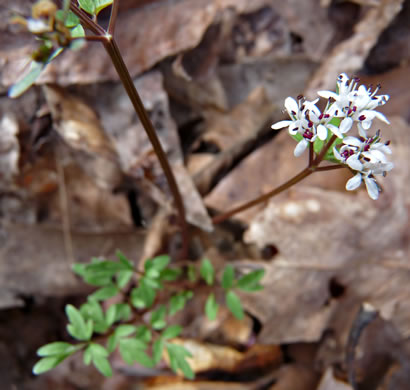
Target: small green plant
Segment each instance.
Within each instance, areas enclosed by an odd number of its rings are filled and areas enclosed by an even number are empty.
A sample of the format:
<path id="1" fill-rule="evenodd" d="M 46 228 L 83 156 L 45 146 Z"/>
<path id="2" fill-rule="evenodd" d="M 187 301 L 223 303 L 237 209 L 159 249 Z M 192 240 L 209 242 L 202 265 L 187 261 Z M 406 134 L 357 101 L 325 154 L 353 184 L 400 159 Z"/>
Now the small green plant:
<path id="1" fill-rule="evenodd" d="M 262 289 L 263 270 L 257 270 L 238 277 L 232 264 L 226 266 L 219 281 L 211 261 L 204 259 L 198 268 L 193 264 L 182 267 L 170 266 L 170 256 L 164 255 L 145 261 L 143 272 L 137 270 L 123 254 L 118 251 L 116 261 L 95 259 L 89 264 L 76 264 L 73 269 L 87 283 L 97 288 L 79 309 L 67 304 L 66 311 L 69 322 L 66 330 L 76 340 L 74 344 L 58 341 L 41 347 L 37 352 L 41 358 L 32 370 L 37 375 L 54 368 L 70 355 L 82 352 L 85 365 L 92 364 L 104 375 L 108 376 L 112 373 L 109 356 L 117 349 L 125 362 L 131 364 L 135 362 L 151 367 L 159 363 L 165 350 L 168 355 L 171 368 L 176 372 L 181 372 L 188 378 L 195 377 L 186 359 L 192 355 L 182 346 L 172 341 L 183 333 L 182 327 L 169 321 L 193 298 L 196 283 L 206 284 L 209 290 L 204 309 L 209 320 L 216 320 L 222 295 L 226 305 L 236 318 L 242 319 L 245 314 L 237 291 L 254 292 Z M 316 105 L 319 99 L 310 102 L 300 95 L 296 100 L 289 96 L 285 101 L 285 107 L 290 119 L 273 124 L 271 129 L 278 130 L 287 127 L 290 134 L 297 142 L 293 155 L 299 156 L 308 151 L 307 167 L 278 187 L 259 197 L 214 217 L 213 224 L 219 223 L 234 215 L 263 202 L 288 189 L 315 172 L 346 168 L 354 175 L 346 184 L 346 190 L 356 190 L 363 182 L 371 199 L 377 200 L 381 191 L 375 176 L 383 176 L 395 167 L 385 156 L 392 154 L 388 142 L 382 143 L 379 130 L 371 136 L 370 129 L 375 118 L 390 123 L 377 109 L 388 101 L 389 95 L 376 95 L 379 89 L 367 88 L 343 73 L 337 78 L 336 91 L 318 91 L 319 96 L 328 100 L 323 113 Z M 67 49 L 80 49 L 85 41 L 101 42 L 110 58 L 145 130 L 163 170 L 172 193 L 179 218 L 183 243 L 182 258 L 187 259 L 188 237 L 184 204 L 171 167 L 129 73 L 114 38 L 114 32 L 119 0 L 63 0 L 61 10 L 52 0 L 39 0 L 32 6 L 32 18 L 15 17 L 13 21 L 22 25 L 39 39 L 39 47 L 33 52 L 29 72 L 9 90 L 9 97 L 17 97 L 33 85 L 47 64 Z M 99 11 L 111 6 L 111 14 L 106 30 L 98 24 Z M 346 136 L 355 126 L 359 136 Z"/>
<path id="2" fill-rule="evenodd" d="M 175 344 L 171 341 L 182 334 L 183 328 L 179 325 L 169 323 L 174 315 L 185 307 L 187 301 L 193 298 L 195 287 L 200 283 L 206 283 L 211 291 L 205 305 L 205 312 L 209 320 L 216 320 L 219 306 L 215 297 L 215 292 L 222 287 L 225 294 L 225 303 L 234 316 L 239 319 L 243 319 L 244 313 L 240 299 L 235 290 L 250 292 L 262 289 L 260 282 L 264 274 L 263 270 L 256 270 L 238 278 L 235 277 L 235 269 L 230 265 L 226 266 L 222 273 L 221 287 L 216 285 L 215 269 L 207 258 L 202 261 L 199 268 L 193 266 L 181 268 L 170 265 L 170 257 L 166 255 L 158 256 L 145 262 L 143 272 L 138 271 L 122 252 L 117 251 L 117 261 L 93 259 L 90 264 L 75 264 L 72 269 L 87 283 L 97 288 L 78 309 L 69 303 L 65 310 L 68 319 L 67 332 L 75 340 L 74 344 L 58 341 L 43 346 L 36 352 L 41 358 L 33 368 L 34 374 L 40 374 L 50 370 L 75 353 L 82 352 L 84 364 L 92 364 L 105 376 L 113 375 L 108 357 L 117 349 L 125 362 L 129 364 L 138 363 L 147 367 L 153 367 L 162 359 L 164 348 L 168 354 L 171 368 L 176 372 L 181 371 L 185 377 L 192 379 L 194 375 L 186 359 L 192 356 L 183 346 Z"/>

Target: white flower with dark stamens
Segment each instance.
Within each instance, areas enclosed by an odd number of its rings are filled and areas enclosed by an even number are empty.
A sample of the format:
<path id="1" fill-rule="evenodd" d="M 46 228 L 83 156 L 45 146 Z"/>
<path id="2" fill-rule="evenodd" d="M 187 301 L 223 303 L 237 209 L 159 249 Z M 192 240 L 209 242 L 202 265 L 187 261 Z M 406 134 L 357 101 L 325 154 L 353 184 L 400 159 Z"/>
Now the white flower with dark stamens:
<path id="1" fill-rule="evenodd" d="M 339 151 L 336 147 L 333 148 L 334 156 L 343 163 L 347 164 L 352 170 L 357 172 L 355 176 L 348 180 L 346 187 L 347 190 L 356 190 L 361 184 L 364 180 L 369 196 L 373 199 L 377 199 L 379 195 L 380 189 L 374 177 L 378 175 L 384 175 L 389 171 L 393 169 L 394 163 L 387 161 L 385 154 L 392 154 L 387 142 L 386 144 L 379 142 L 379 133 L 374 137 L 365 139 L 361 139 L 353 137 L 345 137 L 343 143 Z"/>
<path id="2" fill-rule="evenodd" d="M 295 135 L 299 133 L 303 138 L 296 146 L 294 152 L 294 156 L 300 156 L 307 148 L 310 142 L 314 142 L 317 137 L 316 125 L 320 123 L 322 114 L 315 104 L 320 99 L 317 99 L 311 102 L 304 100 L 302 96 L 299 96 L 297 101 L 290 97 L 285 100 L 285 107 L 291 119 L 278 122 L 270 126 L 275 130 L 287 127 L 291 135 Z"/>

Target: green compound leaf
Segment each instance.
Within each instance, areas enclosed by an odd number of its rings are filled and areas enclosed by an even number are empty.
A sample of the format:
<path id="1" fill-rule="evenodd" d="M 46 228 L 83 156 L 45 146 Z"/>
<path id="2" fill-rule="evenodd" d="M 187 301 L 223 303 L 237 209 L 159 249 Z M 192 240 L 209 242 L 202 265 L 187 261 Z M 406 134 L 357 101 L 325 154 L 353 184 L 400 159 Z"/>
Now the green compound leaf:
<path id="1" fill-rule="evenodd" d="M 208 285 L 212 285 L 214 280 L 214 268 L 211 262 L 207 259 L 203 259 L 201 263 L 200 270 L 200 274 L 204 280 L 205 280 Z"/>
<path id="2" fill-rule="evenodd" d="M 79 310 L 77 310 L 74 306 L 70 305 L 66 305 L 66 313 L 68 317 L 70 322 L 71 323 L 67 325 L 67 329 L 71 336 L 79 340 L 90 340 L 93 328 L 93 324 L 90 319 L 86 324 L 85 320 Z"/>
<path id="3" fill-rule="evenodd" d="M 152 267 L 157 270 L 160 271 L 164 270 L 168 265 L 170 262 L 170 256 L 168 255 L 160 255 L 162 256 L 158 256 L 153 259 L 152 260 Z"/>
<path id="4" fill-rule="evenodd" d="M 170 343 L 166 343 L 166 347 L 169 357 L 172 370 L 177 373 L 180 369 L 185 377 L 189 379 L 194 379 L 195 376 L 190 366 L 186 360 L 187 357 L 192 357 L 189 351 L 188 351 L 182 346 Z"/>
<path id="5" fill-rule="evenodd" d="M 238 296 L 231 290 L 227 292 L 226 297 L 226 302 L 227 306 L 232 313 L 237 319 L 241 320 L 244 318 L 244 314 L 243 310 L 242 305 Z"/>
<path id="6" fill-rule="evenodd" d="M 91 15 L 94 15 L 95 13 L 95 1 L 93 0 L 78 0 L 79 6 L 85 11 Z"/>
<path id="7" fill-rule="evenodd" d="M 92 294 L 88 297 L 90 300 L 94 300 L 99 301 L 108 299 L 113 297 L 118 294 L 119 291 L 117 286 L 113 284 L 106 286 L 99 289 Z"/>
<path id="8" fill-rule="evenodd" d="M 232 265 L 227 265 L 224 270 L 222 278 L 222 287 L 225 289 L 229 289 L 233 286 L 234 278 L 234 269 Z"/>
<path id="9" fill-rule="evenodd" d="M 176 314 L 176 313 L 184 308 L 187 301 L 192 298 L 193 294 L 191 291 L 183 291 L 179 293 L 178 293 L 171 297 L 169 305 L 169 315 L 172 316 Z"/>
<path id="10" fill-rule="evenodd" d="M 119 288 L 123 288 L 128 284 L 131 279 L 133 275 L 133 271 L 119 271 L 116 276 L 117 285 Z"/>
<path id="11" fill-rule="evenodd" d="M 122 324 L 117 327 L 115 331 L 115 335 L 119 338 L 130 336 L 130 335 L 135 333 L 137 331 L 137 327 L 133 325 L 127 324 Z"/>
<path id="12" fill-rule="evenodd" d="M 69 355 L 75 352 L 83 347 L 83 345 L 77 346 L 64 342 L 54 342 L 45 345 L 41 347 L 37 350 L 37 355 L 41 357 L 52 356 L 56 356 Z"/>
<path id="13" fill-rule="evenodd" d="M 264 277 L 265 271 L 266 270 L 260 269 L 251 272 L 241 277 L 237 282 L 236 287 L 244 291 L 251 292 L 258 291 L 264 288 L 263 287 L 259 282 Z"/>
<path id="14" fill-rule="evenodd" d="M 112 369 L 108 360 L 106 357 L 99 355 L 101 356 L 94 356 L 92 360 L 93 363 L 97 370 L 106 377 L 111 377 L 112 375 Z"/>
<path id="15" fill-rule="evenodd" d="M 165 305 L 160 305 L 157 309 L 152 312 L 151 315 L 150 322 L 153 329 L 158 330 L 165 328 L 166 324 L 166 319 L 165 321 L 166 313 L 166 309 Z"/>
<path id="16" fill-rule="evenodd" d="M 179 325 L 173 325 L 166 328 L 161 335 L 161 338 L 165 340 L 174 338 L 179 336 L 182 331 L 182 327 Z"/>
<path id="17" fill-rule="evenodd" d="M 63 355 L 65 356 L 48 356 L 41 359 L 36 363 L 32 370 L 33 374 L 38 375 L 46 372 L 54 368 L 64 360 L 68 355 Z"/>
<path id="18" fill-rule="evenodd" d="M 214 293 L 211 293 L 208 297 L 205 306 L 205 311 L 207 318 L 211 321 L 215 320 L 216 319 L 219 308 L 219 306 L 215 299 Z"/>
<path id="19" fill-rule="evenodd" d="M 94 0 L 95 8 L 95 12 L 97 16 L 101 10 L 109 6 L 113 3 L 113 0 Z"/>

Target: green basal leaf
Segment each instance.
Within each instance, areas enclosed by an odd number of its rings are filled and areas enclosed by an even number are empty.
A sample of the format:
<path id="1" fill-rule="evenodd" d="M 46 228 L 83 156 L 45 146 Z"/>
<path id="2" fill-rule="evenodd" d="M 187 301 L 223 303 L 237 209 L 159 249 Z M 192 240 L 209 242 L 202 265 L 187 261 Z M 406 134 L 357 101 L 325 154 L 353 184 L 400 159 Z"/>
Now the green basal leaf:
<path id="1" fill-rule="evenodd" d="M 260 270 L 253 271 L 241 277 L 238 281 L 236 285 L 236 287 L 244 291 L 252 292 L 257 291 L 263 289 L 263 285 L 262 287 L 259 282 L 260 282 L 263 277 L 266 271 L 262 269 L 258 269 Z"/>
<path id="2" fill-rule="evenodd" d="M 241 320 L 244 318 L 244 314 L 243 310 L 242 305 L 238 296 L 231 290 L 227 292 L 226 297 L 226 302 L 227 306 L 232 313 L 237 319 Z"/>
<path id="3" fill-rule="evenodd" d="M 162 337 L 158 339 L 153 343 L 153 362 L 155 365 L 159 363 L 160 362 L 162 358 L 162 354 L 164 346 L 165 346 L 164 340 Z"/>
<path id="4" fill-rule="evenodd" d="M 233 286 L 234 278 L 234 269 L 232 265 L 227 265 L 224 270 L 222 278 L 222 286 L 224 289 L 228 289 L 232 287 Z"/>
<path id="5" fill-rule="evenodd" d="M 54 342 L 45 345 L 41 347 L 37 350 L 37 355 L 41 357 L 51 356 L 55 356 L 70 355 L 77 351 L 83 347 L 83 345 L 74 345 L 64 342 Z"/>
<path id="6" fill-rule="evenodd" d="M 103 356 L 96 356 L 94 357 L 93 357 L 92 361 L 97 370 L 106 377 L 111 377 L 112 375 L 112 370 L 109 362 L 107 358 Z"/>
<path id="7" fill-rule="evenodd" d="M 46 372 L 54 368 L 64 360 L 68 355 L 64 355 L 62 356 L 48 356 L 41 359 L 36 363 L 32 370 L 33 374 L 38 375 Z"/>
<path id="8" fill-rule="evenodd" d="M 95 8 L 95 12 L 97 16 L 101 10 L 109 6 L 113 3 L 113 0 L 94 0 Z"/>
<path id="9" fill-rule="evenodd" d="M 95 1 L 93 0 L 78 0 L 79 6 L 85 11 L 91 15 L 94 15 L 95 13 Z"/>
<path id="10" fill-rule="evenodd" d="M 211 293 L 208 297 L 205 306 L 205 313 L 207 317 L 210 321 L 212 321 L 216 319 L 219 308 L 219 306 L 215 299 L 214 293 Z"/>
<path id="11" fill-rule="evenodd" d="M 124 270 L 134 271 L 134 266 L 132 262 L 128 260 L 126 256 L 119 250 L 117 250 L 115 255 L 123 266 L 124 266 Z"/>
<path id="12" fill-rule="evenodd" d="M 212 285 L 214 280 L 214 268 L 211 262 L 207 259 L 203 259 L 201 263 L 200 270 L 200 274 L 204 280 L 205 280 L 208 285 Z"/>
<path id="13" fill-rule="evenodd" d="M 166 313 L 166 306 L 164 305 L 160 305 L 157 309 L 152 312 L 151 315 L 150 321 L 152 328 L 156 330 L 160 330 L 164 328 L 166 325 L 166 319 L 165 321 Z"/>
<path id="14" fill-rule="evenodd" d="M 171 339 L 179 336 L 182 331 L 182 327 L 179 325 L 173 325 L 168 327 L 162 332 L 161 337 L 161 338 L 165 340 L 167 339 Z"/>
<path id="15" fill-rule="evenodd" d="M 111 285 L 103 287 L 99 289 L 88 297 L 91 300 L 98 300 L 96 301 L 105 300 L 111 298 L 118 294 L 119 291 L 117 286 L 113 284 L 111 284 Z"/>
<path id="16" fill-rule="evenodd" d="M 8 92 L 8 96 L 11 98 L 15 98 L 20 96 L 32 86 L 40 75 L 46 64 L 40 62 L 32 61 L 30 65 L 30 69 L 28 73 L 24 76 L 11 87 Z"/>
<path id="17" fill-rule="evenodd" d="M 151 330 L 146 326 L 144 325 L 138 325 L 136 329 L 136 334 L 135 336 L 136 338 L 141 340 L 146 343 L 150 342 L 152 338 Z"/>

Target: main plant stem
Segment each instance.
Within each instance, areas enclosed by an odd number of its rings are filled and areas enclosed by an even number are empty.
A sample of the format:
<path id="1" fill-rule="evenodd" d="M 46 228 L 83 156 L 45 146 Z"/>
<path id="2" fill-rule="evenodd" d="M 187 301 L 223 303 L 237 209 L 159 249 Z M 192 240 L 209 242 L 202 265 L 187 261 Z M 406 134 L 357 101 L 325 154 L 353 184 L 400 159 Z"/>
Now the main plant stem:
<path id="1" fill-rule="evenodd" d="M 70 8 L 80 19 L 82 24 L 96 35 L 97 40 L 101 41 L 110 58 L 142 124 L 157 156 L 164 173 L 175 202 L 178 214 L 182 235 L 182 252 L 181 257 L 186 257 L 188 249 L 188 241 L 189 239 L 187 223 L 185 217 L 185 207 L 174 175 L 165 153 L 157 135 L 153 125 L 138 93 L 115 40 L 112 35 L 88 17 L 89 16 L 75 5 L 71 3 Z M 118 9 L 118 0 L 114 0 L 112 17 L 115 22 Z M 114 23 L 110 19 L 109 31 L 114 31 Z"/>

